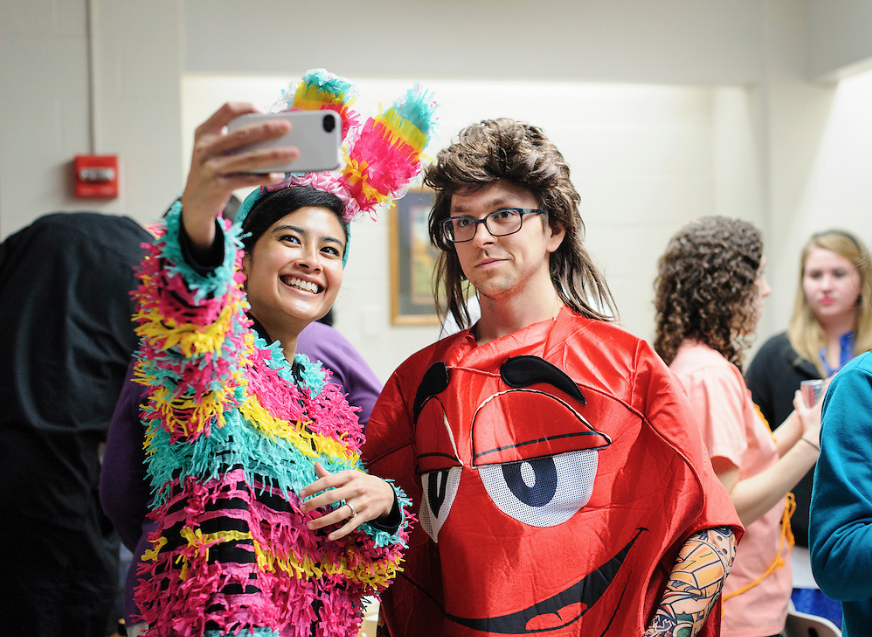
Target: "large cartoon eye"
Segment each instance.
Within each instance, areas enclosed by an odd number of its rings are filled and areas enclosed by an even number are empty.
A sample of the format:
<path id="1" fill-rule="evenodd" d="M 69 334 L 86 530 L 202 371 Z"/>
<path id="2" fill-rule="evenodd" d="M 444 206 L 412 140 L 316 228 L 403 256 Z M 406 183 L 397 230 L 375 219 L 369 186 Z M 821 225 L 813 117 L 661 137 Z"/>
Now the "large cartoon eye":
<path id="1" fill-rule="evenodd" d="M 531 526 L 542 527 L 556 526 L 568 520 L 590 500 L 598 463 L 598 450 L 590 449 L 523 461 L 479 467 L 479 474 L 490 497 L 500 510 L 515 519 Z"/>
<path id="2" fill-rule="evenodd" d="M 423 496 L 419 513 L 419 517 L 422 527 L 434 542 L 438 542 L 438 534 L 448 515 L 458 490 L 460 478 L 461 467 L 457 466 L 449 469 L 437 470 L 422 474 Z"/>

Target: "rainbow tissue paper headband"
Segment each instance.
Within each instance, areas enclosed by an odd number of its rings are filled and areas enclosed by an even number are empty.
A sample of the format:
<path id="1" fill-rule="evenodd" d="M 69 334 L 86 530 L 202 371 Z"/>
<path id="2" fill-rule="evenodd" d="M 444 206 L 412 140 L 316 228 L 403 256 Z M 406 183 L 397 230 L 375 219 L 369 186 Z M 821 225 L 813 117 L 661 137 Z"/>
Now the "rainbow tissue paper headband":
<path id="1" fill-rule="evenodd" d="M 341 117 L 343 138 L 343 160 L 338 170 L 314 173 L 289 173 L 286 180 L 260 189 L 250 194 L 237 212 L 235 223 L 241 224 L 257 200 L 267 193 L 293 186 L 307 185 L 337 195 L 345 205 L 344 221 L 367 216 L 375 218 L 380 209 L 403 196 L 421 172 L 423 154 L 437 123 L 435 112 L 437 106 L 433 94 L 416 84 L 386 110 L 360 124 L 360 114 L 351 108 L 358 93 L 356 87 L 347 80 L 319 68 L 307 72 L 299 82 L 291 83 L 270 112 L 283 112 L 291 110 L 333 110 Z"/>

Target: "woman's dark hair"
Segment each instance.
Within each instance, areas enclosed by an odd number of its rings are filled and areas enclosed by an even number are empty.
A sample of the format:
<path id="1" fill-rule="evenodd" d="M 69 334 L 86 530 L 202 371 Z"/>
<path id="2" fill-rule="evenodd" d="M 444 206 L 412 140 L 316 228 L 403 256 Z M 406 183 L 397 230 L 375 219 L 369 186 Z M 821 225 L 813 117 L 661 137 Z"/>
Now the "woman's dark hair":
<path id="1" fill-rule="evenodd" d="M 300 186 L 282 189 L 265 195 L 255 203 L 242 224 L 243 237 L 242 241 L 245 252 L 250 253 L 257 241 L 272 225 L 285 216 L 303 207 L 324 207 L 335 213 L 340 220 L 347 244 L 349 236 L 347 224 L 343 220 L 344 204 L 336 195 L 308 186 Z"/>
<path id="2" fill-rule="evenodd" d="M 756 309 L 753 304 L 757 294 L 757 281 L 763 254 L 761 234 L 753 225 L 744 221 L 721 217 L 707 217 L 689 223 L 673 236 L 659 262 L 655 287 L 656 333 L 654 345 L 656 351 L 668 365 L 672 362 L 682 341 L 689 338 L 711 347 L 741 369 L 743 354 L 756 323 Z"/>
<path id="3" fill-rule="evenodd" d="M 436 191 L 434 206 L 429 217 L 429 231 L 431 243 L 441 250 L 436 267 L 437 308 L 441 315 L 445 310 L 452 315 L 459 327 L 470 326 L 470 318 L 466 303 L 465 279 L 454 246 L 442 234 L 442 223 L 450 214 L 452 196 L 459 192 L 471 192 L 502 179 L 529 190 L 546 211 L 548 223 L 565 227 L 566 234 L 560 246 L 550 257 L 550 279 L 562 302 L 586 317 L 598 320 L 612 320 L 617 313 L 609 288 L 583 244 L 584 224 L 578 212 L 579 196 L 570 180 L 570 169 L 563 156 L 539 127 L 505 118 L 475 123 L 461 131 L 458 138 L 452 145 L 438 153 L 437 162 L 426 170 L 425 183 Z M 443 294 L 446 308 L 439 301 Z"/>

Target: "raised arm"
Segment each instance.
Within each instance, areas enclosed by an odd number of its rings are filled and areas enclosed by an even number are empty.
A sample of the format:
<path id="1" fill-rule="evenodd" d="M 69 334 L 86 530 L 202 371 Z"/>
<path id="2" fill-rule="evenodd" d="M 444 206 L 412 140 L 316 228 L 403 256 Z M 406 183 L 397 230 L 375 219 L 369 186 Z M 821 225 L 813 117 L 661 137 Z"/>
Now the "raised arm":
<path id="1" fill-rule="evenodd" d="M 290 161 L 298 155 L 297 149 L 289 147 L 245 152 L 237 152 L 240 148 L 252 143 L 280 136 L 289 130 L 290 124 L 285 121 L 272 120 L 243 127 L 229 134 L 223 134 L 225 126 L 235 117 L 257 111 L 252 105 L 247 103 L 226 103 L 205 122 L 197 128 L 190 170 L 182 199 L 184 227 L 195 250 L 206 251 L 211 247 L 215 238 L 214 219 L 219 216 L 234 190 L 266 185 L 284 179 L 282 173 L 252 174 L 243 171 L 274 163 Z"/>
<path id="2" fill-rule="evenodd" d="M 279 135 L 287 129 L 288 123 L 263 123 L 244 127 L 231 134 L 223 134 L 224 126 L 236 116 L 255 111 L 251 104 L 224 104 L 197 130 L 191 168 L 183 196 L 172 207 L 166 218 L 166 226 L 144 261 L 140 276 L 142 283 L 137 291 L 139 334 L 142 339 L 137 381 L 150 387 L 153 397 L 150 419 L 163 423 L 163 428 L 172 438 L 196 436 L 215 417 L 221 418 L 223 400 L 232 400 L 233 376 L 240 363 L 240 352 L 248 348 L 243 341 L 244 299 L 237 273 L 240 246 L 235 232 L 224 232 L 216 221 L 233 190 L 240 187 L 262 185 L 280 179 L 281 175 L 253 175 L 239 172 L 276 159 L 294 157 L 296 149 L 275 149 L 268 151 L 235 152 L 250 142 Z"/>
<path id="3" fill-rule="evenodd" d="M 725 458 L 717 456 L 712 458 L 712 464 L 718 477 L 727 489 L 743 524 L 748 526 L 783 501 L 784 497 L 815 464 L 819 453 L 820 423 L 820 403 L 811 409 L 805 408 L 798 391 L 794 404 L 796 409 L 777 431 L 775 438 L 780 457 L 776 463 L 756 475 L 740 480 L 738 467 Z"/>

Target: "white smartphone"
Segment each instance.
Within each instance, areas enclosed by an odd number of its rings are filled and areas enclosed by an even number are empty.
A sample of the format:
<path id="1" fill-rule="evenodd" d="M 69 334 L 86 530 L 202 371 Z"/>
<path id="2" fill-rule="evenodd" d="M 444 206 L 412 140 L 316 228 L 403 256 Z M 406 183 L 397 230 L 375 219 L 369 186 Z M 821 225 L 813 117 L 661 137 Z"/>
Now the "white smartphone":
<path id="1" fill-rule="evenodd" d="M 308 111 L 302 110 L 279 113 L 261 114 L 246 114 L 233 119 L 227 125 L 228 132 L 232 132 L 246 125 L 266 120 L 280 119 L 289 121 L 292 125 L 291 130 L 283 136 L 250 145 L 239 149 L 239 152 L 264 148 L 287 147 L 295 147 L 299 149 L 299 156 L 291 162 L 267 166 L 251 171 L 258 173 L 283 172 L 315 172 L 333 170 L 337 168 L 340 162 L 341 130 L 341 121 L 337 113 L 331 110 Z"/>

